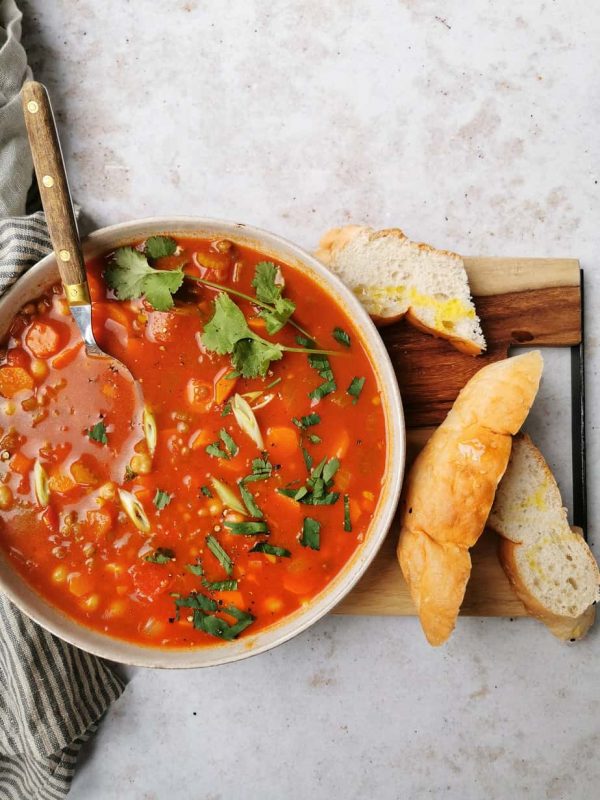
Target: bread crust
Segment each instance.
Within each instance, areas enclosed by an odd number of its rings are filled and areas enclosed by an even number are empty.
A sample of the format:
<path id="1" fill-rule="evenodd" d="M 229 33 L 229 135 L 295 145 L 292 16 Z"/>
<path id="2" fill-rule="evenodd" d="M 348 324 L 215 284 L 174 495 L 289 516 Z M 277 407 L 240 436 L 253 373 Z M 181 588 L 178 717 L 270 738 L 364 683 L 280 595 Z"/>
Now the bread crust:
<path id="1" fill-rule="evenodd" d="M 321 238 L 319 245 L 314 255 L 325 264 L 331 267 L 342 250 L 355 238 L 365 232 L 370 242 L 380 238 L 394 237 L 402 241 L 408 241 L 408 237 L 399 228 L 393 228 L 376 231 L 366 226 L 350 225 L 342 227 L 329 229 Z M 447 340 L 459 351 L 472 356 L 478 355 L 483 352 L 482 348 L 472 341 L 432 327 L 423 322 L 415 311 L 409 307 L 405 313 L 383 316 L 374 314 L 370 315 L 377 327 L 384 327 L 399 321 L 405 316 L 409 323 L 421 331 L 435 337 Z M 411 242 L 420 250 L 457 259 L 462 266 L 462 259 L 460 255 L 448 250 L 440 250 L 426 243 Z"/>
<path id="2" fill-rule="evenodd" d="M 450 635 L 454 627 L 470 571 L 469 548 L 475 544 L 483 530 L 493 502 L 497 486 L 508 464 L 513 436 L 522 425 L 537 393 L 543 365 L 539 350 L 489 365 L 480 370 L 463 389 L 446 419 L 433 435 L 414 463 L 407 478 L 397 555 L 428 641 L 434 645 L 442 644 Z"/>

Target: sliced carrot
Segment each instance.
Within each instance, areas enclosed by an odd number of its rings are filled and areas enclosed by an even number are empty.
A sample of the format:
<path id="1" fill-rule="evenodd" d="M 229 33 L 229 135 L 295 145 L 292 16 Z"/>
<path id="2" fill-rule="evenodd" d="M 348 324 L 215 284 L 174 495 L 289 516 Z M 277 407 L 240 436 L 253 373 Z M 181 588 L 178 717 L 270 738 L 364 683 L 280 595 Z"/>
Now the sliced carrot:
<path id="1" fill-rule="evenodd" d="M 291 592 L 298 595 L 309 594 L 316 589 L 319 581 L 319 574 L 314 570 L 310 570 L 307 566 L 306 568 L 294 570 L 288 569 L 283 578 L 283 584 L 286 589 Z"/>
<path id="2" fill-rule="evenodd" d="M 17 452 L 11 457 L 10 464 L 11 470 L 20 474 L 25 475 L 29 473 L 33 464 L 33 459 L 29 459 L 21 453 Z"/>
<path id="3" fill-rule="evenodd" d="M 83 342 L 80 342 L 69 348 L 65 349 L 52 360 L 52 367 L 56 369 L 62 369 L 72 363 L 83 346 Z"/>
<path id="4" fill-rule="evenodd" d="M 298 454 L 299 450 L 299 440 L 297 430 L 290 426 L 272 426 L 266 430 L 266 439 L 268 452 L 278 459 L 283 459 Z"/>
<path id="5" fill-rule="evenodd" d="M 231 367 L 224 367 L 217 375 L 215 378 L 214 387 L 214 399 L 216 404 L 220 405 L 224 403 L 232 393 L 234 391 L 237 381 L 237 377 L 233 378 L 226 378 L 231 372 Z"/>
<path id="6" fill-rule="evenodd" d="M 31 390 L 34 385 L 34 381 L 32 377 L 26 370 L 21 367 L 13 366 L 4 366 L 0 368 L 0 395 L 6 398 L 12 398 L 21 391 L 26 390 Z"/>
<path id="7" fill-rule="evenodd" d="M 250 328 L 256 331 L 263 332 L 266 328 L 266 322 L 262 317 L 256 316 L 254 317 L 248 317 L 247 321 Z"/>
<path id="8" fill-rule="evenodd" d="M 244 598 L 241 592 L 236 590 L 232 591 L 225 591 L 217 592 L 218 598 L 223 601 L 223 605 L 233 605 L 239 608 L 243 607 L 244 603 Z"/>
<path id="9" fill-rule="evenodd" d="M 95 471 L 95 460 L 82 455 L 83 456 L 72 464 L 70 468 L 71 475 L 77 484 L 84 486 L 95 486 L 101 481 Z"/>
<path id="10" fill-rule="evenodd" d="M 37 358 L 43 359 L 48 358 L 56 354 L 60 348 L 60 337 L 59 333 L 51 323 L 44 322 L 40 320 L 36 320 L 29 328 L 25 337 L 25 341 L 32 354 Z"/>
<path id="11" fill-rule="evenodd" d="M 190 438 L 190 445 L 191 449 L 195 450 L 202 449 L 212 442 L 214 438 L 207 429 L 200 429 L 192 434 Z"/>

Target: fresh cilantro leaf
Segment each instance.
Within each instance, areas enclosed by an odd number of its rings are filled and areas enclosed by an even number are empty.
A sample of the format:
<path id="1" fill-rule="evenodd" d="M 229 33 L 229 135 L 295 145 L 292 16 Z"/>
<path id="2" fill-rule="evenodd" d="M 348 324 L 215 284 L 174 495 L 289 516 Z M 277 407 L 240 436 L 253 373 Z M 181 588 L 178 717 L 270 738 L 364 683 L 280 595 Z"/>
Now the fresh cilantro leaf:
<path id="1" fill-rule="evenodd" d="M 211 491 L 209 487 L 205 485 L 203 485 L 200 489 L 200 491 L 204 496 L 208 498 L 212 498 L 213 496 Z"/>
<path id="2" fill-rule="evenodd" d="M 252 547 L 248 552 L 259 552 L 280 557 L 291 557 L 291 552 L 284 548 L 264 542 L 259 542 Z"/>
<path id="3" fill-rule="evenodd" d="M 180 608 L 190 608 L 194 610 L 194 614 L 197 612 L 212 612 L 216 611 L 218 607 L 217 602 L 197 592 L 192 592 L 186 596 L 175 596 L 174 600 L 176 608 L 176 613 L 175 617 L 178 621 Z"/>
<path id="4" fill-rule="evenodd" d="M 320 550 L 320 523 L 312 518 L 308 517 L 304 518 L 302 532 L 300 539 L 301 545 L 316 550 Z"/>
<path id="5" fill-rule="evenodd" d="M 252 281 L 252 285 L 255 289 L 257 299 L 264 303 L 273 304 L 280 298 L 282 289 L 281 280 L 281 274 L 279 269 L 273 262 L 267 261 L 257 263 L 254 277 Z"/>
<path id="6" fill-rule="evenodd" d="M 153 553 L 146 556 L 144 560 L 150 563 L 161 564 L 165 564 L 171 562 L 175 558 L 175 554 L 173 550 L 169 548 L 157 548 Z"/>
<path id="7" fill-rule="evenodd" d="M 130 247 L 116 249 L 113 262 L 105 271 L 105 278 L 108 285 L 120 300 L 134 299 L 144 296 L 149 303 L 156 309 L 160 311 L 166 311 L 173 307 L 174 303 L 172 296 L 180 287 L 184 278 L 183 268 L 171 270 L 157 270 L 150 266 L 145 255 Z"/>
<path id="8" fill-rule="evenodd" d="M 301 429 L 305 429 L 309 427 L 320 423 L 321 419 L 320 415 L 316 413 L 310 413 L 310 414 L 303 416 L 300 418 L 293 417 L 292 421 L 297 427 Z"/>
<path id="9" fill-rule="evenodd" d="M 309 349 L 316 348 L 316 342 L 308 337 L 301 335 L 296 335 L 296 342 L 302 347 Z"/>
<path id="10" fill-rule="evenodd" d="M 363 377 L 354 377 L 351 382 L 347 390 L 347 394 L 353 396 L 353 404 L 356 404 L 361 393 L 366 379 Z"/>
<path id="11" fill-rule="evenodd" d="M 309 398 L 319 401 L 329 394 L 333 393 L 337 387 L 335 380 L 331 379 L 326 381 L 318 386 L 308 394 Z"/>
<path id="12" fill-rule="evenodd" d="M 348 348 L 351 346 L 351 342 L 349 334 L 343 329 L 339 327 L 334 327 L 332 334 L 333 338 L 341 344 Z"/>
<path id="13" fill-rule="evenodd" d="M 238 484 L 241 496 L 250 516 L 262 519 L 264 515 L 260 508 L 257 505 L 254 496 L 244 484 L 244 480 L 239 480 Z"/>
<path id="14" fill-rule="evenodd" d="M 235 344 L 232 355 L 232 362 L 244 378 L 264 377 L 269 369 L 271 362 L 282 358 L 283 352 L 281 345 L 268 342 L 259 337 L 251 339 L 242 339 Z"/>
<path id="15" fill-rule="evenodd" d="M 158 235 L 147 238 L 144 247 L 144 251 L 148 257 L 155 259 L 161 258 L 161 257 L 173 255 L 177 249 L 177 242 L 171 237 Z"/>
<path id="16" fill-rule="evenodd" d="M 220 448 L 219 443 L 215 442 L 210 444 L 206 446 L 205 451 L 208 455 L 219 458 L 228 459 L 230 458 L 227 452 Z"/>
<path id="17" fill-rule="evenodd" d="M 245 477 L 242 481 L 245 483 L 265 480 L 271 477 L 273 468 L 268 459 L 268 455 L 265 451 L 262 458 L 255 458 L 252 462 L 252 474 Z"/>
<path id="18" fill-rule="evenodd" d="M 158 488 L 154 497 L 153 502 L 155 506 L 158 510 L 161 510 L 168 506 L 172 499 L 171 495 L 169 493 L 159 489 Z"/>
<path id="19" fill-rule="evenodd" d="M 233 534 L 240 535 L 249 535 L 266 534 L 269 533 L 266 522 L 252 522 L 248 521 L 240 522 L 230 522 L 226 521 L 222 524 Z"/>
<path id="20" fill-rule="evenodd" d="M 294 312 L 296 308 L 295 304 L 290 300 L 286 298 L 277 298 L 274 306 L 274 310 L 262 309 L 259 314 L 265 321 L 266 325 L 266 329 L 269 334 L 274 334 L 280 331 L 285 325 Z"/>
<path id="21" fill-rule="evenodd" d="M 222 427 L 219 434 L 220 438 L 224 445 L 230 457 L 234 457 L 239 451 L 239 447 L 238 446 L 228 432 Z"/>
<path id="22" fill-rule="evenodd" d="M 344 531 L 348 532 L 352 532 L 352 526 L 350 514 L 350 508 L 349 495 L 345 494 L 343 499 L 344 505 L 344 520 L 343 527 Z"/>
<path id="23" fill-rule="evenodd" d="M 87 434 L 90 440 L 91 441 L 95 441 L 105 445 L 108 443 L 107 430 L 105 425 L 103 421 L 100 421 L 87 430 Z"/>
<path id="24" fill-rule="evenodd" d="M 233 562 L 230 556 L 226 552 L 215 537 L 210 533 L 206 538 L 206 543 L 208 548 L 225 570 L 228 575 L 231 575 L 233 567 Z"/>
<path id="25" fill-rule="evenodd" d="M 319 353 L 312 353 L 308 355 L 308 360 L 311 367 L 317 371 L 324 380 L 333 380 L 333 374 L 329 360 L 329 359 L 326 355 Z"/>
<path id="26" fill-rule="evenodd" d="M 228 606 L 222 610 L 239 621 L 235 624 L 231 625 L 225 620 L 214 615 L 206 615 L 198 611 L 194 611 L 193 620 L 194 627 L 216 637 L 228 640 L 234 639 L 254 621 L 254 616 L 248 612 L 244 612 L 232 606 Z"/>
<path id="27" fill-rule="evenodd" d="M 254 337 L 253 332 L 249 329 L 245 317 L 240 309 L 224 291 L 216 296 L 214 314 L 211 320 L 205 325 L 202 337 L 202 342 L 206 349 L 221 355 L 232 353 L 235 345 L 238 341 Z"/>

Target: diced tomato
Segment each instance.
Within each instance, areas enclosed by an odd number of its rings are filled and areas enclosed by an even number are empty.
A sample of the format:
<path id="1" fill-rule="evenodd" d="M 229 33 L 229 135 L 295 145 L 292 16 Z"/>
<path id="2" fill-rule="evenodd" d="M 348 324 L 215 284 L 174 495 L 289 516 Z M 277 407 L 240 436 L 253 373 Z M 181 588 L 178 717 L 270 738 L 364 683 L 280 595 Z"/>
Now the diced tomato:
<path id="1" fill-rule="evenodd" d="M 12 398 L 20 392 L 24 390 L 31 390 L 34 385 L 34 381 L 32 377 L 26 370 L 21 367 L 15 366 L 2 366 L 0 369 L 0 395 L 6 398 Z"/>
<path id="2" fill-rule="evenodd" d="M 63 369 L 72 363 L 83 346 L 83 342 L 80 342 L 73 346 L 65 349 L 52 360 L 52 367 L 56 369 Z"/>
<path id="3" fill-rule="evenodd" d="M 172 579 L 169 574 L 169 566 L 143 562 L 134 565 L 129 571 L 132 576 L 135 589 L 144 598 L 151 600 L 166 589 Z"/>
<path id="4" fill-rule="evenodd" d="M 34 462 L 33 459 L 28 458 L 20 452 L 16 452 L 10 460 L 10 464 L 11 470 L 25 476 L 31 471 Z"/>
<path id="5" fill-rule="evenodd" d="M 299 455 L 299 438 L 297 430 L 291 426 L 270 426 L 266 432 L 266 443 L 267 449 L 270 455 L 279 461 L 283 461 L 288 458 Z"/>
<path id="6" fill-rule="evenodd" d="M 91 529 L 94 539 L 99 540 L 104 538 L 109 533 L 113 526 L 114 522 L 114 515 L 106 508 L 88 511 L 86 515 L 86 520 L 87 524 Z"/>
<path id="7" fill-rule="evenodd" d="M 48 506 L 44 511 L 41 516 L 42 520 L 48 529 L 52 533 L 57 533 L 59 529 L 59 524 L 58 515 L 56 511 L 53 506 Z"/>

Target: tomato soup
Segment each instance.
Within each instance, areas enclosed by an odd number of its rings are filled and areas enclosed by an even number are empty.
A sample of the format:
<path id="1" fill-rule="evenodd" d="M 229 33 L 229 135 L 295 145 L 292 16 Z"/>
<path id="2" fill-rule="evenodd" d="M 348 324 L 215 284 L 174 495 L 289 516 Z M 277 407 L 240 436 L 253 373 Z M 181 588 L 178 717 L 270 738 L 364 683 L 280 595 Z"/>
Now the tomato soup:
<path id="1" fill-rule="evenodd" d="M 132 425 L 137 405 L 129 382 L 115 370 L 86 356 L 60 285 L 19 311 L 0 354 L 0 546 L 12 565 L 39 594 L 67 615 L 92 629 L 139 644 L 166 647 L 204 646 L 256 633 L 307 604 L 328 585 L 364 540 L 381 492 L 386 453 L 385 422 L 377 379 L 354 323 L 317 283 L 297 269 L 230 241 L 175 237 L 155 237 L 90 260 L 87 268 L 93 304 L 94 333 L 101 347 L 124 363 L 141 384 L 145 403 L 143 428 Z"/>

